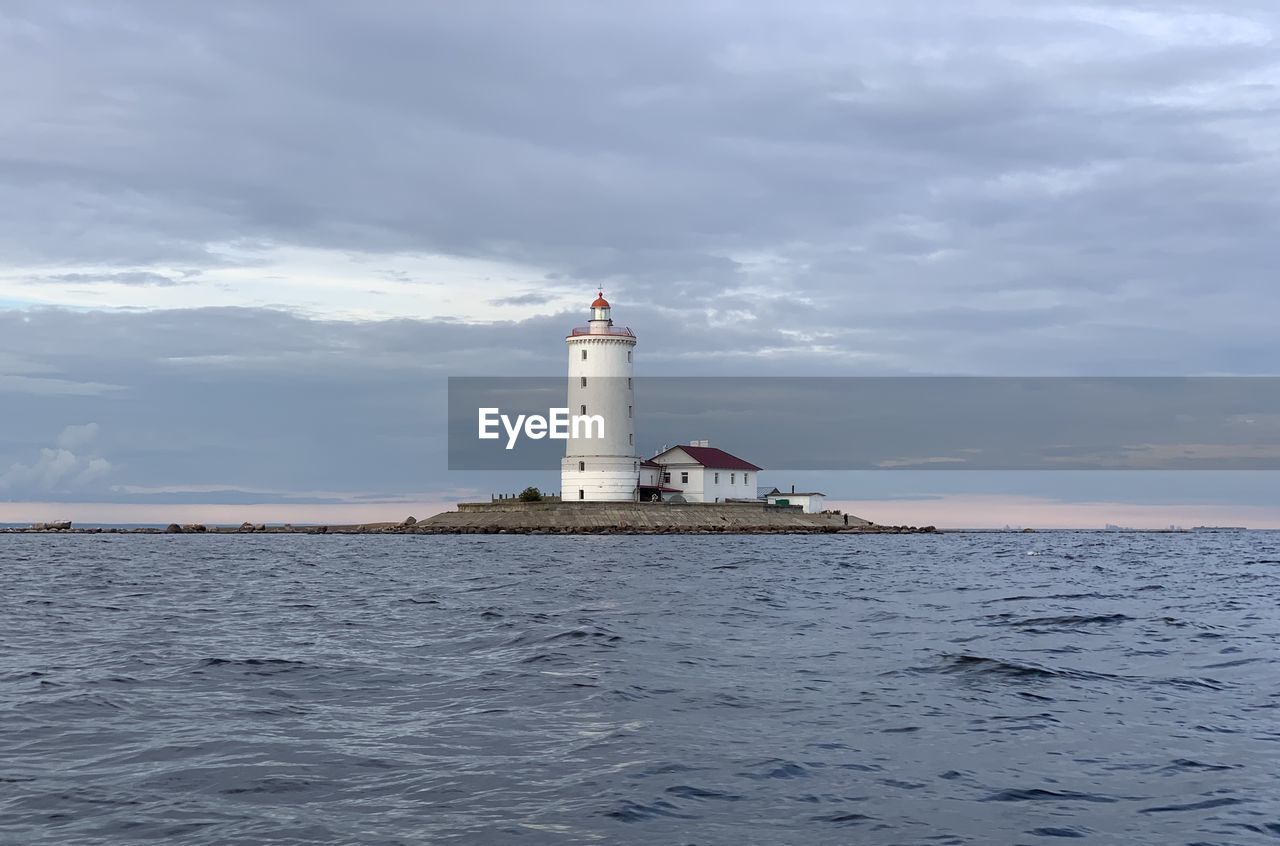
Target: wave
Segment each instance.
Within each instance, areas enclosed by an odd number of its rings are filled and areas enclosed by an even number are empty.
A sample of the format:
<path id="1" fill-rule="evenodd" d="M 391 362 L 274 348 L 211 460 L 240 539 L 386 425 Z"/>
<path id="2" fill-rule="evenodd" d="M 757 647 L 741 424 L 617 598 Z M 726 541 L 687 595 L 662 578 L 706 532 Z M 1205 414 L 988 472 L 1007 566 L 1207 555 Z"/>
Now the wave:
<path id="1" fill-rule="evenodd" d="M 1100 794 L 1063 790 L 1052 790 L 1037 788 L 1029 789 L 1007 789 L 985 797 L 978 801 L 989 802 L 1059 801 L 1078 801 L 1096 803 L 1114 803 L 1118 801 L 1116 798 Z"/>
<path id="2" fill-rule="evenodd" d="M 1066 627 L 1090 625 L 1108 625 L 1131 621 L 1136 619 L 1122 613 L 1113 614 L 1087 615 L 1068 615 L 1028 618 L 1018 621 L 1014 625 L 1029 627 Z"/>
<path id="3" fill-rule="evenodd" d="M 940 665 L 930 668 L 922 668 L 926 671 L 946 673 L 960 673 L 979 676 L 992 676 L 1033 679 L 1051 679 L 1072 674 L 1067 671 L 1057 670 L 1030 663 L 1020 663 L 994 658 L 966 653 L 943 655 Z"/>

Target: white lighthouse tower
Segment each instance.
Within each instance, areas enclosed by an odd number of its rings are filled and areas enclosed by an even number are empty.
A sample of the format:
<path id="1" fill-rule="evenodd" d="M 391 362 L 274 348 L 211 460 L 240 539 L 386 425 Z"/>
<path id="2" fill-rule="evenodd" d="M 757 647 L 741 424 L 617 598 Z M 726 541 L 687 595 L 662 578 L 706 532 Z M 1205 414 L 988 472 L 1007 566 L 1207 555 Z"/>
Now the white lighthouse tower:
<path id="1" fill-rule="evenodd" d="M 587 326 L 574 328 L 566 338 L 568 350 L 568 406 L 570 415 L 602 416 L 604 420 L 604 437 L 594 428 L 584 427 L 576 433 L 571 430 L 562 464 L 561 493 L 562 501 L 635 501 L 638 496 L 639 459 L 636 455 L 634 428 L 634 404 L 632 383 L 633 351 L 637 341 L 630 329 L 613 326 L 610 305 L 601 292 L 591 306 L 591 316 Z"/>

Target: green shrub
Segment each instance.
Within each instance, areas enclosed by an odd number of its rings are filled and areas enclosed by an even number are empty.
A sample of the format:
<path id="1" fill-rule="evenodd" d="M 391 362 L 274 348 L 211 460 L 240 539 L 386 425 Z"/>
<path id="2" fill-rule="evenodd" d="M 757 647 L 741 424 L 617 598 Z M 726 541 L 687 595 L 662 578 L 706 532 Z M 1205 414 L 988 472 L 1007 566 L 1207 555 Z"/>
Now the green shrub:
<path id="1" fill-rule="evenodd" d="M 519 495 L 519 500 L 523 502 L 541 502 L 543 497 L 541 491 L 536 486 L 528 486 Z"/>

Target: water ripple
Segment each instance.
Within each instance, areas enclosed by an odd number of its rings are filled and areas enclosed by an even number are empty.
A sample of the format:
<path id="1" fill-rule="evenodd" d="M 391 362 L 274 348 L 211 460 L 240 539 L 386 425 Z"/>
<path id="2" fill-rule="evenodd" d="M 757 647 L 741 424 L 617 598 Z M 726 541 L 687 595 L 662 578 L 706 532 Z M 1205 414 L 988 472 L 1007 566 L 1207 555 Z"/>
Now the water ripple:
<path id="1" fill-rule="evenodd" d="M 1068 534 L 827 537 L 0 536 L 0 842 L 17 844 L 504 843 L 676 844 L 1021 843 L 1066 839 L 1129 844 L 1274 842 L 1280 835 L 1280 650 L 1280 545 L 1273 534 L 1205 535 Z"/>

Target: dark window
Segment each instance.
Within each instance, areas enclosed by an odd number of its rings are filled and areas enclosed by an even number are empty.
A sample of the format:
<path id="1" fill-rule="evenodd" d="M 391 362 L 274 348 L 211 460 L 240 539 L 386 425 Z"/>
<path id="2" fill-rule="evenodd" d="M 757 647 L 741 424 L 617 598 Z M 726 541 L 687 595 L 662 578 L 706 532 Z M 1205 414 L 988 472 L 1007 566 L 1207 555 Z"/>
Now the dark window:
<path id="1" fill-rule="evenodd" d="M 688 484 L 689 480 L 689 476 L 688 472 L 681 472 L 681 484 Z"/>
<path id="2" fill-rule="evenodd" d="M 663 483 L 671 483 L 671 474 L 668 472 L 664 472 L 662 475 L 662 479 Z"/>
<path id="3" fill-rule="evenodd" d="M 586 387 L 587 383 L 587 380 L 585 376 L 581 377 L 580 382 L 581 387 Z"/>
<path id="4" fill-rule="evenodd" d="M 585 471 L 585 462 L 583 461 L 579 461 L 578 464 L 578 469 L 580 472 Z"/>
<path id="5" fill-rule="evenodd" d="M 587 351 L 588 350 L 585 349 L 581 350 L 581 359 L 586 361 L 587 357 Z"/>
<path id="6" fill-rule="evenodd" d="M 585 492 L 583 489 L 579 489 L 578 493 L 578 497 L 581 501 L 585 499 Z"/>
<path id="7" fill-rule="evenodd" d="M 586 406 L 585 405 L 581 405 L 581 410 L 580 414 L 585 416 L 587 412 L 586 410 Z"/>

